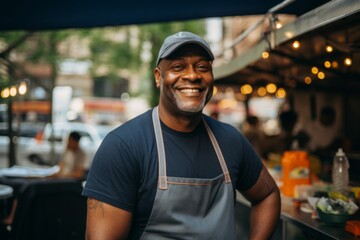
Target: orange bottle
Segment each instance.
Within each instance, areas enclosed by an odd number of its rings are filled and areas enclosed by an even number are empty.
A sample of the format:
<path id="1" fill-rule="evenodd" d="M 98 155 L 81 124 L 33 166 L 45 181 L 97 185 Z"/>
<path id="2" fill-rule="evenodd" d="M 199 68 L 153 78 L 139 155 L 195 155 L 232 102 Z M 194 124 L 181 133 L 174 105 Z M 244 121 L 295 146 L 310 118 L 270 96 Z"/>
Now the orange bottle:
<path id="1" fill-rule="evenodd" d="M 296 185 L 306 184 L 310 184 L 310 163 L 308 157 L 307 152 L 303 151 L 285 151 L 281 160 L 282 166 L 282 174 L 283 180 L 282 193 L 286 196 L 290 197 L 294 197 L 294 190 Z"/>

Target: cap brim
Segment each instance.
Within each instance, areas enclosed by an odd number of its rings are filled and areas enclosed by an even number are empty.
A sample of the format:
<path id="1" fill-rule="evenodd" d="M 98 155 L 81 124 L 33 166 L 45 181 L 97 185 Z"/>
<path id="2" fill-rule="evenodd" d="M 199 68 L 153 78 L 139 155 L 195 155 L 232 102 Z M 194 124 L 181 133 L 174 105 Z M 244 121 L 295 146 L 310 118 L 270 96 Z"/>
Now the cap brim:
<path id="1" fill-rule="evenodd" d="M 167 49 L 165 51 L 159 58 L 157 61 L 157 66 L 161 60 L 166 58 L 170 56 L 172 54 L 178 49 L 182 46 L 189 44 L 195 44 L 201 47 L 207 52 L 209 56 L 211 61 L 215 60 L 214 59 L 213 53 L 211 51 L 208 47 L 200 42 L 192 40 L 187 40 L 189 41 L 184 41 L 176 43 L 172 45 Z"/>

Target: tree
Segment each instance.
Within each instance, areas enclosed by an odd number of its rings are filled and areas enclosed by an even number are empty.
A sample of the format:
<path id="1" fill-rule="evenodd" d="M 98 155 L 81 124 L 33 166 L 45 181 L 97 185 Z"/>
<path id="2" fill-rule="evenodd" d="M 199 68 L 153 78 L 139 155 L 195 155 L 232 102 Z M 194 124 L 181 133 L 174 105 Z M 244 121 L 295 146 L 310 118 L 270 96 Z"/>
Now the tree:
<path id="1" fill-rule="evenodd" d="M 57 32 L 54 31 L 50 32 L 26 33 L 22 32 L 9 32 L 0 34 L 0 39 L 5 48 L 4 50 L 0 52 L 0 57 L 4 60 L 3 63 L 9 63 L 5 67 L 8 71 L 9 85 L 11 85 L 14 80 L 18 78 L 31 77 L 31 75 L 26 71 L 24 66 L 29 62 L 34 63 L 42 62 L 50 65 L 51 71 L 49 85 L 44 87 L 48 93 L 50 102 L 52 102 L 52 91 L 55 86 L 58 72 L 58 58 L 59 56 L 57 48 L 59 43 L 67 37 L 70 34 L 66 32 Z M 10 140 L 9 149 L 9 166 L 16 165 L 15 144 L 13 141 L 12 118 L 12 98 L 7 99 L 8 105 L 8 135 Z M 52 122 L 52 115 L 50 110 L 50 122 Z M 36 76 L 32 78 L 36 80 Z M 54 150 L 52 146 L 52 153 Z"/>
<path id="2" fill-rule="evenodd" d="M 89 60 L 91 64 L 90 74 L 93 80 L 106 74 L 106 81 L 126 81 L 121 72 L 123 70 L 143 76 L 143 82 L 144 86 L 138 94 L 147 95 L 151 107 L 158 104 L 159 93 L 154 83 L 153 68 L 155 67 L 157 55 L 160 48 L 165 37 L 178 31 L 191 31 L 200 35 L 205 34 L 205 27 L 204 20 L 195 20 L 190 21 L 150 24 L 135 26 L 109 27 L 103 28 L 63 30 L 34 32 L 30 33 L 18 31 L 19 32 L 0 32 L 0 58 L 5 59 L 11 63 L 11 73 L 13 78 L 29 78 L 31 83 L 43 87 L 47 93 L 47 99 L 52 103 L 52 93 L 53 89 L 56 85 L 60 64 L 64 59 L 71 58 L 78 58 L 78 60 Z M 30 64 L 40 64 L 49 66 L 50 70 L 49 81 L 44 81 L 26 71 L 26 66 Z M 90 53 L 86 56 L 73 56 L 63 49 L 61 51 L 61 46 L 68 44 L 72 44 L 74 42 L 81 44 L 79 48 L 88 48 Z M 4 76 L 0 76 L 0 85 L 5 84 Z M 49 122 L 52 122 L 52 116 L 50 111 Z M 5 46 L 5 50 L 1 50 L 1 46 Z"/>

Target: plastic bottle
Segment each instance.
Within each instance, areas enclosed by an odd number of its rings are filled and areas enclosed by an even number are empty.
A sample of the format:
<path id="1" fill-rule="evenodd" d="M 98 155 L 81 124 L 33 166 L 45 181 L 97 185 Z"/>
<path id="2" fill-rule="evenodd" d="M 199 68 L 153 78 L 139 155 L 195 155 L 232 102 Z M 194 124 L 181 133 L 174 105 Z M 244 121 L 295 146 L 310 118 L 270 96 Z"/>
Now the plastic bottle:
<path id="1" fill-rule="evenodd" d="M 349 163 L 347 158 L 345 154 L 342 149 L 343 148 L 339 148 L 335 156 L 333 161 L 332 176 L 333 188 L 332 190 L 337 192 L 344 193 L 348 193 L 349 177 L 348 168 L 349 170 Z"/>

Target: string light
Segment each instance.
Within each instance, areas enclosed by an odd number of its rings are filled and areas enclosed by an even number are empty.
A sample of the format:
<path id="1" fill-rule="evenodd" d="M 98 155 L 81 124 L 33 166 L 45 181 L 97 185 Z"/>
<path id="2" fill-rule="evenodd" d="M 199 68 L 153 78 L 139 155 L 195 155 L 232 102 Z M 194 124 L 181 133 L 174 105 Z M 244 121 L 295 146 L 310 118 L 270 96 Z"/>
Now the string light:
<path id="1" fill-rule="evenodd" d="M 264 51 L 263 53 L 262 51 L 262 58 L 265 59 L 269 58 L 269 52 L 268 51 Z"/>
<path id="2" fill-rule="evenodd" d="M 344 59 L 344 64 L 347 66 L 351 66 L 352 64 L 352 59 L 348 57 Z"/>
<path id="3" fill-rule="evenodd" d="M 320 78 L 321 80 L 325 78 L 325 73 L 320 71 L 317 76 L 318 76 L 319 80 Z"/>
<path id="4" fill-rule="evenodd" d="M 16 96 L 17 92 L 16 86 L 12 86 L 10 89 L 10 96 L 12 96 L 12 97 Z"/>
<path id="5" fill-rule="evenodd" d="M 332 61 L 331 66 L 332 64 L 332 68 L 338 68 L 339 65 L 337 61 Z"/>
<path id="6" fill-rule="evenodd" d="M 286 96 L 286 92 L 284 88 L 279 88 L 276 92 L 275 96 L 278 98 L 284 98 Z"/>
<path id="7" fill-rule="evenodd" d="M 273 26 L 277 29 L 280 29 L 282 26 L 282 24 L 279 19 L 278 15 L 272 15 L 272 22 Z"/>
<path id="8" fill-rule="evenodd" d="M 243 85 L 240 89 L 241 93 L 245 95 L 250 94 L 251 94 L 253 90 L 251 85 L 247 84 Z"/>
<path id="9" fill-rule="evenodd" d="M 20 95 L 24 95 L 27 91 L 27 86 L 25 82 L 21 82 L 19 86 L 19 87 L 18 91 Z"/>
<path id="10" fill-rule="evenodd" d="M 3 91 L 1 93 L 1 97 L 4 98 L 8 98 L 10 96 L 10 92 L 9 88 L 7 88 L 3 89 Z"/>
<path id="11" fill-rule="evenodd" d="M 280 29 L 282 27 L 282 23 L 279 21 L 277 21 L 275 25 L 276 29 Z"/>
<path id="12" fill-rule="evenodd" d="M 22 95 L 26 94 L 27 90 L 27 84 L 26 80 L 24 81 L 20 81 L 19 83 L 15 83 L 15 85 L 10 86 L 12 87 L 7 87 L 2 90 L 0 94 L 1 96 L 1 98 L 15 97 L 17 94 Z"/>
<path id="13" fill-rule="evenodd" d="M 330 61 L 326 61 L 325 60 L 324 65 L 326 68 L 330 68 L 331 66 L 331 62 Z"/>
<path id="14" fill-rule="evenodd" d="M 307 76 L 306 78 L 305 76 L 304 82 L 307 84 L 311 84 L 312 80 L 311 77 Z"/>
<path id="15" fill-rule="evenodd" d="M 326 52 L 330 53 L 333 52 L 333 47 L 331 45 L 327 45 L 326 48 Z"/>
<path id="16" fill-rule="evenodd" d="M 292 45 L 294 49 L 296 49 L 300 48 L 300 42 L 298 41 L 294 41 Z"/>
<path id="17" fill-rule="evenodd" d="M 258 95 L 262 97 L 266 95 L 267 91 L 266 91 L 265 87 L 259 87 L 257 91 Z"/>
<path id="18" fill-rule="evenodd" d="M 312 66 L 311 71 L 313 74 L 317 74 L 319 71 L 317 67 L 313 67 Z"/>
<path id="19" fill-rule="evenodd" d="M 272 83 L 270 83 L 266 85 L 266 89 L 268 93 L 275 93 L 277 89 L 276 85 Z"/>
<path id="20" fill-rule="evenodd" d="M 235 99 L 231 98 L 232 99 L 224 98 L 226 99 L 222 99 L 219 103 L 219 107 L 222 108 L 235 108 L 237 105 L 237 101 Z"/>

